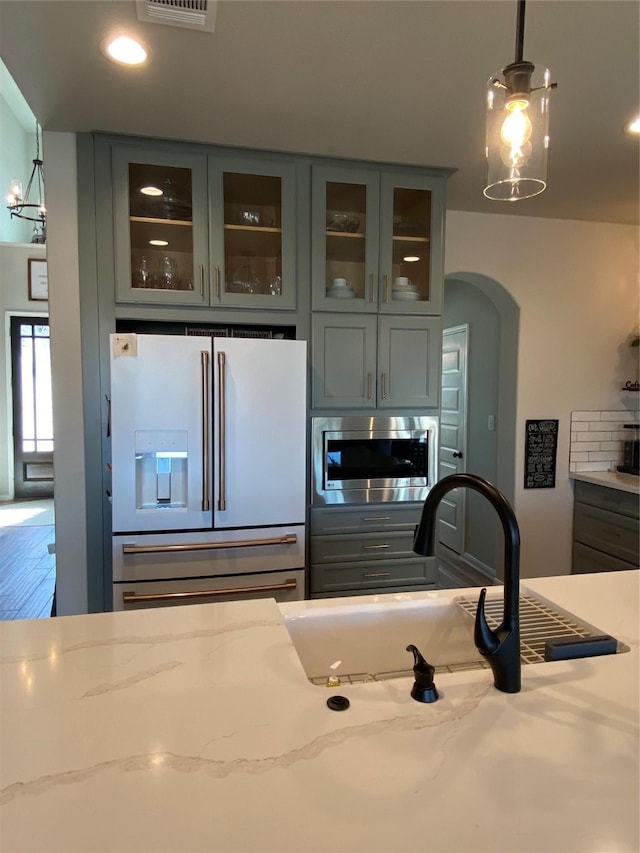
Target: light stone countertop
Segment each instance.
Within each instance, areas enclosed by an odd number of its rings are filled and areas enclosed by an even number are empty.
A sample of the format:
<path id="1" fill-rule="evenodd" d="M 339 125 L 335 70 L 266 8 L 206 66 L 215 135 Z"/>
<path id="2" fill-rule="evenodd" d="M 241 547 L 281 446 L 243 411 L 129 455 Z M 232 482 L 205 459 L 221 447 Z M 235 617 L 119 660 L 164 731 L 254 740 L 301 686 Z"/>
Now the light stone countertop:
<path id="1" fill-rule="evenodd" d="M 635 494 L 640 496 L 640 477 L 636 475 L 622 472 L 608 471 L 594 471 L 592 472 L 580 472 L 570 473 L 570 479 L 581 481 Z"/>
<path id="2" fill-rule="evenodd" d="M 490 670 L 441 675 L 437 681 L 442 699 L 431 706 L 410 699 L 411 678 L 340 687 L 352 706 L 339 714 L 326 708 L 327 690 L 307 682 L 276 603 L 272 599 L 0 623 L 0 850 L 4 853 L 26 850 L 66 853 L 168 851 L 255 851 L 314 851 L 528 853 L 639 853 L 639 748 L 638 571 L 523 580 L 525 585 L 627 644 L 632 651 L 614 656 L 525 666 L 522 693 L 508 696 L 493 689 Z"/>

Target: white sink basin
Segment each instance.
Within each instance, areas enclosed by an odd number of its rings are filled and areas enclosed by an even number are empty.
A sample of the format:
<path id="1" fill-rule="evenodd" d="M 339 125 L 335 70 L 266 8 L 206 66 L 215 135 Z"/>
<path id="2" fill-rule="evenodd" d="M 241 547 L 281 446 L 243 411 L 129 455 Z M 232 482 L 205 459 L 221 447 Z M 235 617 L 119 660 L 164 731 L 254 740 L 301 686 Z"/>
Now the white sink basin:
<path id="1" fill-rule="evenodd" d="M 474 619 L 456 604 L 452 597 L 442 593 L 422 593 L 419 598 L 385 596 L 383 602 L 372 596 L 344 599 L 306 601 L 280 604 L 287 628 L 307 676 L 315 682 L 324 684 L 329 676 L 352 677 L 359 682 L 365 676 L 376 678 L 410 674 L 413 664 L 413 655 L 405 650 L 408 644 L 416 645 L 431 665 L 438 667 L 457 667 L 481 660 L 473 641 Z"/>
<path id="2" fill-rule="evenodd" d="M 286 625 L 308 679 L 325 686 L 328 678 L 339 677 L 343 682 L 373 680 L 412 675 L 413 657 L 405 648 L 410 644 L 416 645 L 428 662 L 440 672 L 489 666 L 475 647 L 473 637 L 475 612 L 479 595 L 479 589 L 456 589 L 423 592 L 279 603 Z M 544 662 L 545 641 L 560 638 L 580 639 L 602 635 L 602 631 L 527 589 L 521 586 L 520 605 L 521 659 L 523 664 Z M 501 586 L 488 589 L 485 611 L 490 627 L 496 628 L 502 620 L 503 592 Z M 618 641 L 617 652 L 628 652 L 628 647 Z"/>

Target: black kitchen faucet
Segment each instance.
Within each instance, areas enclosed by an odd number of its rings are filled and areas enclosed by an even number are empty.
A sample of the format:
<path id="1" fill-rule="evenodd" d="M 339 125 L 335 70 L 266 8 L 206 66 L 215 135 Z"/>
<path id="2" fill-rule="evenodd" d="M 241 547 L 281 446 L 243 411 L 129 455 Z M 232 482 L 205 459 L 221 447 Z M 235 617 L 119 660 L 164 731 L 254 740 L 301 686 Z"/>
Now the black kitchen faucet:
<path id="1" fill-rule="evenodd" d="M 425 501 L 420 522 L 416 529 L 413 547 L 414 553 L 424 556 L 434 556 L 436 510 L 441 500 L 450 491 L 457 488 L 469 488 L 485 496 L 495 509 L 502 524 L 505 540 L 504 571 L 504 606 L 502 622 L 495 631 L 490 628 L 485 618 L 484 605 L 487 589 L 483 588 L 480 593 L 475 621 L 474 641 L 478 650 L 487 660 L 493 672 L 495 688 L 504 692 L 517 693 L 521 688 L 520 635 L 519 622 L 519 571 L 520 535 L 516 517 L 508 501 L 498 489 L 482 477 L 466 473 L 450 475 L 441 480 L 432 487 Z"/>

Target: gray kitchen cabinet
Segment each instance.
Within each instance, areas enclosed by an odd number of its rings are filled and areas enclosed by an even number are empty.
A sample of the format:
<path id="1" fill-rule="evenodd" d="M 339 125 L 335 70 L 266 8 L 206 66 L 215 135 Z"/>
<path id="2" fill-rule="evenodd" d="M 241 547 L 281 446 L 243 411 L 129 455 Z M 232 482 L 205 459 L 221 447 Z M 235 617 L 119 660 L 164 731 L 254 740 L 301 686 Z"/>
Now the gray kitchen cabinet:
<path id="1" fill-rule="evenodd" d="M 121 144 L 112 147 L 112 164 L 116 302 L 194 305 L 207 304 L 209 283 L 208 260 L 207 163 L 204 155 L 178 149 Z"/>
<path id="2" fill-rule="evenodd" d="M 435 558 L 426 558 L 413 554 L 412 547 L 415 527 L 419 520 L 422 504 L 388 504 L 341 507 L 315 507 L 311 509 L 310 588 L 312 598 L 330 595 L 351 595 L 407 589 L 430 589 L 436 586 L 437 568 Z"/>
<path id="3" fill-rule="evenodd" d="M 209 209 L 211 226 L 210 263 L 212 274 L 211 304 L 254 309 L 293 309 L 296 305 L 296 246 L 295 165 L 289 162 L 210 155 L 209 160 Z"/>
<path id="4" fill-rule="evenodd" d="M 295 164 L 278 159 L 235 157 L 194 152 L 178 146 L 145 147 L 135 143 L 113 145 L 112 152 L 116 286 L 116 302 L 128 303 L 219 306 L 264 310 L 294 309 L 296 305 L 296 261 Z"/>
<path id="5" fill-rule="evenodd" d="M 358 313 L 410 314 L 441 314 L 443 287 L 443 243 L 445 207 L 445 173 L 406 173 L 374 169 L 313 165 L 312 173 L 312 310 Z"/>
<path id="6" fill-rule="evenodd" d="M 638 496 L 632 493 L 576 480 L 575 490 L 572 573 L 634 569 L 639 567 L 640 516 Z"/>
<path id="7" fill-rule="evenodd" d="M 313 313 L 312 321 L 313 406 L 317 408 L 421 408 L 438 406 L 441 347 L 441 321 L 439 317 L 382 316 L 350 314 Z"/>

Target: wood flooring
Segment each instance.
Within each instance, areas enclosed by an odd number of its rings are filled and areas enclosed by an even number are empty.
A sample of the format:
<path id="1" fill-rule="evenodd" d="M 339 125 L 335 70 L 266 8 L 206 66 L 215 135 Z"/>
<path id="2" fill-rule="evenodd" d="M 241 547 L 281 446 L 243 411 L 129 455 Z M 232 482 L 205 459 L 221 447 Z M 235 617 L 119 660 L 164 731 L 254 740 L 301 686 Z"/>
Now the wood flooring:
<path id="1" fill-rule="evenodd" d="M 24 526 L 0 526 L 0 620 L 43 618 L 50 616 L 55 580 L 55 555 L 48 553 L 47 545 L 54 542 L 54 525 Z"/>

